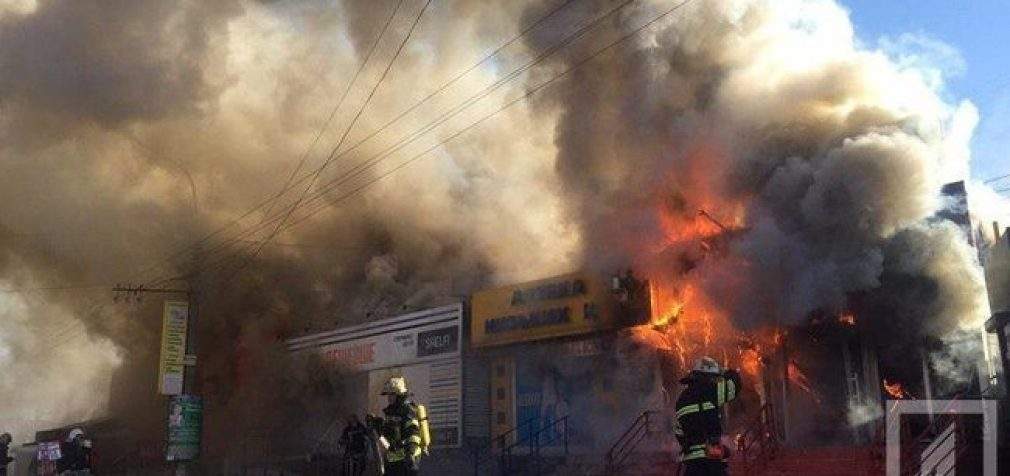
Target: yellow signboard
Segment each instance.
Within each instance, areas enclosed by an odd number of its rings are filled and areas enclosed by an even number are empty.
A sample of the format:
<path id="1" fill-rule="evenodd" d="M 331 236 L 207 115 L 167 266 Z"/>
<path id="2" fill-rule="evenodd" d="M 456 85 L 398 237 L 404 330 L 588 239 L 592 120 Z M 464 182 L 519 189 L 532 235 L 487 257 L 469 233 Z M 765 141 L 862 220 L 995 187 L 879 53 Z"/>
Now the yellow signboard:
<path id="1" fill-rule="evenodd" d="M 621 304 L 604 279 L 588 273 L 573 273 L 537 281 L 501 287 L 475 293 L 472 298 L 471 334 L 472 344 L 477 347 L 498 345 L 585 333 L 620 327 L 627 324 Z"/>
<path id="2" fill-rule="evenodd" d="M 183 387 L 186 347 L 186 338 L 188 323 L 188 303 L 183 301 L 166 301 L 164 305 L 163 324 L 160 359 L 159 360 L 159 393 L 166 395 L 178 395 L 182 393 Z"/>

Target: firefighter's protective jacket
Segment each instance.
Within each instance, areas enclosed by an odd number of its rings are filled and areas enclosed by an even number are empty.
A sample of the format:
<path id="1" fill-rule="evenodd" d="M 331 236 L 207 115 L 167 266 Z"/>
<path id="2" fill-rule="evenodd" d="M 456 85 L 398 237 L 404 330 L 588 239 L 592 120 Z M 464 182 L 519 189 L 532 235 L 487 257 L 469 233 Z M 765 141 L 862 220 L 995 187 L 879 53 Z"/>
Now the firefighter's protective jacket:
<path id="1" fill-rule="evenodd" d="M 421 447 L 420 424 L 413 404 L 407 398 L 398 398 L 394 403 L 388 406 L 383 410 L 385 417 L 382 422 L 379 433 L 389 442 L 390 446 L 386 454 L 386 461 L 392 463 L 409 460 L 415 463 L 422 453 Z"/>
<path id="2" fill-rule="evenodd" d="M 715 375 L 693 372 L 681 382 L 688 385 L 676 401 L 676 415 L 674 425 L 674 430 L 682 449 L 684 461 L 706 457 L 706 444 L 717 442 L 722 435 L 722 408 L 726 403 L 735 399 L 741 387 L 739 372 L 728 370 L 720 375 Z"/>

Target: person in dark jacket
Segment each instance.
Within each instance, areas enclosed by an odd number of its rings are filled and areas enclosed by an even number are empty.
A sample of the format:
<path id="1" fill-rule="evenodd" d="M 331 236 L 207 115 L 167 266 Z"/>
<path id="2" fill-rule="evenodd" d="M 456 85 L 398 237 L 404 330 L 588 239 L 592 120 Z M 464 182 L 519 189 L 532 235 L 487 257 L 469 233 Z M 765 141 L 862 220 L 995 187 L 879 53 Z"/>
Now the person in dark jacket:
<path id="1" fill-rule="evenodd" d="M 729 449 L 721 443 L 722 431 L 722 407 L 737 397 L 741 388 L 740 374 L 733 370 L 723 371 L 713 358 L 703 357 L 697 361 L 694 369 L 680 382 L 687 385 L 676 401 L 676 418 L 674 424 L 675 434 L 681 446 L 682 455 L 681 459 L 685 468 L 684 476 L 725 476 Z"/>
<path id="2" fill-rule="evenodd" d="M 83 430 L 76 428 L 70 431 L 66 440 L 60 444 L 61 457 L 57 462 L 57 473 L 62 476 L 82 476 L 91 474 L 91 442 L 85 438 Z"/>
<path id="3" fill-rule="evenodd" d="M 344 447 L 345 451 L 344 456 L 344 475 L 357 476 L 362 474 L 365 468 L 366 462 L 368 438 L 368 430 L 361 422 L 355 414 L 350 414 L 346 425 L 339 440 L 339 444 Z"/>
<path id="4" fill-rule="evenodd" d="M 422 442 L 420 422 L 403 377 L 394 377 L 389 379 L 384 386 L 382 394 L 388 397 L 388 406 L 383 409 L 384 417 L 369 417 L 369 425 L 376 429 L 385 448 L 384 465 L 387 476 L 416 476 L 419 472 L 419 465 L 422 454 Z"/>
<path id="5" fill-rule="evenodd" d="M 3 433 L 0 437 L 0 476 L 7 476 L 7 467 L 13 460 L 13 458 L 9 456 L 9 447 L 12 441 L 12 436 L 8 433 Z"/>

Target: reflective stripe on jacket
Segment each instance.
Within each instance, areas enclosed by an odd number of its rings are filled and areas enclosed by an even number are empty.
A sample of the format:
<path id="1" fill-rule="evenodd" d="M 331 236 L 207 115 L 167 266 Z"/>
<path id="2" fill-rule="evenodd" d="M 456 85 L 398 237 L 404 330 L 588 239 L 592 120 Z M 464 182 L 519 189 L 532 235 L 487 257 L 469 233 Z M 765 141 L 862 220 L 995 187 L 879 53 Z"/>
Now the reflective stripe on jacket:
<path id="1" fill-rule="evenodd" d="M 705 447 L 707 443 L 717 441 L 722 435 L 721 409 L 726 403 L 735 399 L 738 395 L 740 387 L 740 378 L 737 372 L 730 370 L 719 376 L 715 376 L 693 373 L 683 381 L 688 384 L 677 400 L 674 430 L 683 451 L 683 461 L 705 457 Z"/>
<path id="2" fill-rule="evenodd" d="M 407 399 L 402 399 L 384 409 L 385 417 L 385 423 L 382 428 L 382 434 L 390 444 L 390 448 L 386 453 L 386 461 L 391 462 L 399 462 L 408 458 L 415 459 L 421 456 L 421 447 L 420 424 L 413 406 Z"/>

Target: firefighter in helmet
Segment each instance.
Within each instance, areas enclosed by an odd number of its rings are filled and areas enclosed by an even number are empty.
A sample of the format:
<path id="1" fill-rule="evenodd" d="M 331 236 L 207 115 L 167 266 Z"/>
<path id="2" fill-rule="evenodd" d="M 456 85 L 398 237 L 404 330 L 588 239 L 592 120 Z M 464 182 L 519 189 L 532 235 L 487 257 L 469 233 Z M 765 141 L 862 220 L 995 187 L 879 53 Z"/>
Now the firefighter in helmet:
<path id="1" fill-rule="evenodd" d="M 384 417 L 369 417 L 370 424 L 378 434 L 382 445 L 385 449 L 384 466 L 387 474 L 391 476 L 403 476 L 417 475 L 423 448 L 421 420 L 418 415 L 418 406 L 411 401 L 405 379 L 401 377 L 393 377 L 386 382 L 381 395 L 387 396 L 388 404 L 383 410 Z"/>
<path id="2" fill-rule="evenodd" d="M 726 403 L 735 399 L 741 388 L 740 373 L 732 369 L 723 371 L 715 360 L 709 357 L 702 357 L 697 361 L 693 370 L 679 382 L 686 385 L 676 402 L 676 415 L 674 423 L 674 432 L 680 444 L 682 453 L 681 459 L 685 468 L 684 476 L 721 476 L 726 474 L 729 449 L 721 443 L 722 429 L 722 408 Z"/>

